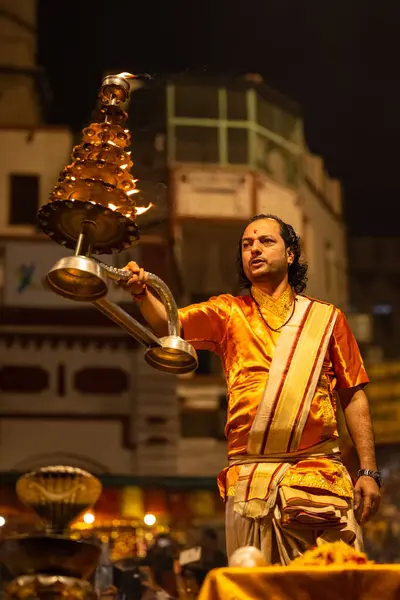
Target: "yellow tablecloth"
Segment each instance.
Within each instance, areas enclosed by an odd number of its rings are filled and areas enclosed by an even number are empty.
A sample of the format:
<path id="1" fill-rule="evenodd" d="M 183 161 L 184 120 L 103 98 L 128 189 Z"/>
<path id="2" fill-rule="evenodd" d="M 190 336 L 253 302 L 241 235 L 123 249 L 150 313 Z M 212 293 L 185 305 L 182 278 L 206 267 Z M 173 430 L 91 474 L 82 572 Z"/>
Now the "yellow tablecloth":
<path id="1" fill-rule="evenodd" d="M 209 573 L 204 583 L 199 596 L 199 600 L 400 600 L 400 565 L 373 565 L 350 568 L 336 567 L 305 567 L 301 568 L 279 567 L 267 567 L 250 569 L 242 568 L 233 568 L 215 569 Z"/>

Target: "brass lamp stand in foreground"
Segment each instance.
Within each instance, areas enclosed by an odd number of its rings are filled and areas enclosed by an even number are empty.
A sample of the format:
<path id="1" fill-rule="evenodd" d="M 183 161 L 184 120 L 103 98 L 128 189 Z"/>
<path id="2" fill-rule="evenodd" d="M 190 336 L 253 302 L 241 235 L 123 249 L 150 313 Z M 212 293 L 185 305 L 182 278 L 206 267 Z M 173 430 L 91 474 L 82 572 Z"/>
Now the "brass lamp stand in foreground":
<path id="1" fill-rule="evenodd" d="M 5 588 L 5 599 L 10 600 L 96 600 L 97 596 L 88 580 L 97 567 L 100 553 L 99 545 L 89 541 L 80 541 L 72 539 L 68 532 L 69 525 L 80 513 L 89 508 L 98 500 L 102 490 L 99 480 L 87 472 L 80 469 L 67 466 L 50 466 L 24 475 L 17 481 L 17 495 L 21 501 L 35 511 L 44 524 L 44 532 L 33 535 L 18 535 L 7 538 L 0 542 L 0 560 L 7 568 L 13 579 Z"/>
<path id="2" fill-rule="evenodd" d="M 123 106 L 128 102 L 131 89 L 130 82 L 135 77 L 126 73 L 104 77 L 99 95 L 99 107 L 94 121 L 82 131 L 82 142 L 72 150 L 72 163 L 64 168 L 47 204 L 40 208 L 38 215 L 40 228 L 54 241 L 74 251 L 74 255 L 63 258 L 47 274 L 47 283 L 54 292 L 69 299 L 90 302 L 147 348 L 145 356 L 148 363 L 157 369 L 176 374 L 189 373 L 197 367 L 197 356 L 194 348 L 179 336 L 179 322 L 176 304 L 168 286 L 155 275 L 148 273 L 148 285 L 154 289 L 165 306 L 168 317 L 168 336 L 160 339 L 119 307 L 107 300 L 108 279 L 125 280 L 132 276 L 129 271 L 113 268 L 95 259 L 92 255 L 116 253 L 128 248 L 140 239 L 136 220 L 137 208 L 133 198 L 136 191 L 136 181 L 130 173 L 132 162 L 126 148 L 130 142 L 130 132 L 123 127 L 127 116 Z"/>

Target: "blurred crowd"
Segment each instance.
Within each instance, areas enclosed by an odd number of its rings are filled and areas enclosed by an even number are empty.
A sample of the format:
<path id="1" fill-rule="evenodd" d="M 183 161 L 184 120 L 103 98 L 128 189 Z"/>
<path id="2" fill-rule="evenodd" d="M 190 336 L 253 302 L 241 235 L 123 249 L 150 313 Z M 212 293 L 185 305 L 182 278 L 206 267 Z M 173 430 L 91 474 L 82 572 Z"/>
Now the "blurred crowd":
<path id="1" fill-rule="evenodd" d="M 91 580 L 99 600 L 195 600 L 206 576 L 210 570 L 228 565 L 225 554 L 220 550 L 217 531 L 211 529 L 204 529 L 199 540 L 194 552 L 195 560 L 181 564 L 182 546 L 169 534 L 160 534 L 156 536 L 144 557 L 129 556 L 117 561 L 111 561 L 111 546 L 107 543 L 102 543 L 99 564 Z M 12 579 L 0 562 L 0 598 L 5 585 Z M 99 539 L 92 537 L 93 543 L 100 544 Z"/>
<path id="2" fill-rule="evenodd" d="M 102 558 L 94 578 L 94 586 L 101 600 L 156 600 L 169 599 L 190 600 L 195 599 L 208 572 L 215 568 L 226 566 L 227 562 L 226 555 L 218 548 L 218 536 L 216 531 L 212 529 L 205 529 L 199 541 L 195 560 L 183 565 L 180 560 L 182 548 L 169 534 L 158 534 L 149 548 L 144 558 L 128 557 L 114 563 L 107 557 L 107 546 L 103 547 Z"/>
<path id="3" fill-rule="evenodd" d="M 382 465 L 381 468 L 384 484 L 382 492 L 382 501 L 380 509 L 376 517 L 366 526 L 364 537 L 366 551 L 370 559 L 376 562 L 389 564 L 400 563 L 400 494 L 399 445 L 389 445 L 377 447 L 377 454 L 378 464 Z"/>

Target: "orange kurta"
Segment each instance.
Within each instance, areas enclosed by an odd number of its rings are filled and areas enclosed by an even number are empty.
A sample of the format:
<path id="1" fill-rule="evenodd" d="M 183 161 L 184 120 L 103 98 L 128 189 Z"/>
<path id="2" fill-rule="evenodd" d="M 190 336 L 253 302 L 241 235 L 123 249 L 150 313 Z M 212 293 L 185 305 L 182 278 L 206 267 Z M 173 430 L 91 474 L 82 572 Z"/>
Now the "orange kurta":
<path id="1" fill-rule="evenodd" d="M 271 330 L 260 316 L 256 303 L 251 296 L 220 295 L 207 301 L 180 309 L 179 315 L 183 328 L 184 338 L 197 349 L 213 351 L 221 357 L 228 389 L 228 411 L 225 431 L 228 442 L 228 457 L 246 454 L 249 433 L 266 384 L 275 348 L 280 334 Z M 342 312 L 338 310 L 338 314 L 321 373 L 298 450 L 305 450 L 323 441 L 338 438 L 335 391 L 369 382 L 356 341 Z M 282 485 L 326 490 L 339 496 L 352 497 L 352 487 L 346 470 L 342 465 L 333 463 L 328 459 L 301 460 L 291 467 L 284 477 Z M 292 303 L 291 291 L 289 287 L 277 301 L 253 288 L 253 294 L 267 323 L 275 329 L 282 325 L 290 315 Z M 234 495 L 240 466 L 231 466 L 220 473 L 218 480 L 222 497 Z"/>

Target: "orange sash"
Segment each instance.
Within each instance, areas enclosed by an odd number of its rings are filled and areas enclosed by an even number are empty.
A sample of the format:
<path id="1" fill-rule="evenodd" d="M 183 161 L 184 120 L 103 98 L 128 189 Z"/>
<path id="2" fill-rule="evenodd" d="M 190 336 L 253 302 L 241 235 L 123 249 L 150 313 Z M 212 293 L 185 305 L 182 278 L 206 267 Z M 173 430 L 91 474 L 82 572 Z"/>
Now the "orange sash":
<path id="1" fill-rule="evenodd" d="M 297 305 L 293 318 L 282 330 L 273 358 L 266 387 L 250 432 L 247 450 L 248 454 L 267 454 L 292 452 L 297 450 L 318 381 L 336 318 L 337 312 L 333 306 L 316 302 L 299 295 L 295 300 Z"/>

